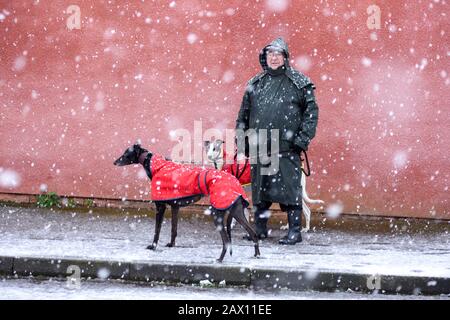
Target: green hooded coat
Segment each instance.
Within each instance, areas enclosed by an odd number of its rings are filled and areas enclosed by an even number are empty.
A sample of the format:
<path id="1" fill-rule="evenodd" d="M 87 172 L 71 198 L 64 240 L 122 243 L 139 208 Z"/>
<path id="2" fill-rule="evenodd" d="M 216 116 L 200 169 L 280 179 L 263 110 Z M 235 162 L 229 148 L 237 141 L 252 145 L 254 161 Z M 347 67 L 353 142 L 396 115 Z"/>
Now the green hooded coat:
<path id="1" fill-rule="evenodd" d="M 261 168 L 269 166 L 261 163 L 260 158 L 252 166 L 252 196 L 253 204 L 257 206 L 262 200 L 287 205 L 301 205 L 302 201 L 300 150 L 308 150 L 308 145 L 315 135 L 318 119 L 318 107 L 315 100 L 314 91 L 314 85 L 308 77 L 289 66 L 289 51 L 286 43 L 282 38 L 278 38 L 262 49 L 259 58 L 263 71 L 248 82 L 236 123 L 236 128 L 245 130 L 254 129 L 258 134 L 260 129 L 267 129 L 267 149 L 270 155 L 271 146 L 270 129 L 278 129 L 279 135 L 279 140 L 275 139 L 279 144 L 279 167 L 277 173 L 270 175 L 261 175 Z M 269 69 L 266 59 L 266 52 L 271 47 L 283 52 L 285 59 L 285 65 L 275 70 Z M 256 141 L 259 153 L 263 141 Z"/>

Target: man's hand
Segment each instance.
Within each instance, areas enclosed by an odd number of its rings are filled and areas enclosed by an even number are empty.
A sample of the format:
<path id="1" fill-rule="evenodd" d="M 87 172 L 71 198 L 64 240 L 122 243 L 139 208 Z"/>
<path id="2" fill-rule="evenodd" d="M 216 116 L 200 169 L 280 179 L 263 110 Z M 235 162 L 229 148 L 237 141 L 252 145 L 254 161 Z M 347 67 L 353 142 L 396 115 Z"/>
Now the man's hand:
<path id="1" fill-rule="evenodd" d="M 304 150 L 300 147 L 299 146 L 294 144 L 294 152 L 299 155 L 301 155 L 301 154 Z"/>

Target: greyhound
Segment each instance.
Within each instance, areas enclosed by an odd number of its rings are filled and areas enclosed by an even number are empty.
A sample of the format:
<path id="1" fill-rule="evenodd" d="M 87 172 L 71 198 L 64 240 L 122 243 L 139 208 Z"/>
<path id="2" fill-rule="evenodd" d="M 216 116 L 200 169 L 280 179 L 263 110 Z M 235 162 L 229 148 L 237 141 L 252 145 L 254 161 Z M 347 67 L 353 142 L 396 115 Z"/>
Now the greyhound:
<path id="1" fill-rule="evenodd" d="M 247 198 L 237 179 L 231 175 L 215 170 L 207 170 L 203 168 L 178 164 L 150 152 L 138 144 L 134 144 L 125 150 L 123 154 L 113 163 L 117 166 L 123 166 L 133 164 L 142 164 L 152 184 L 152 199 L 156 206 L 156 222 L 153 243 L 146 248 L 155 251 L 158 242 L 165 211 L 167 206 L 171 207 L 172 214 L 171 229 L 171 241 L 165 246 L 174 247 L 177 234 L 178 214 L 180 207 L 184 207 L 199 201 L 203 195 L 210 194 L 212 210 L 215 226 L 219 230 L 222 240 L 222 252 L 217 262 L 222 262 L 229 247 L 232 256 L 231 239 L 231 224 L 233 217 L 248 232 L 254 243 L 255 257 L 260 256 L 259 245 L 256 233 L 249 223 L 244 214 L 244 209 L 248 204 Z M 224 216 L 228 213 L 226 223 L 227 229 L 224 228 Z M 170 177 L 173 172 L 174 176 Z"/>
<path id="2" fill-rule="evenodd" d="M 225 144 L 223 140 L 214 140 L 213 142 L 205 141 L 204 145 L 207 151 L 207 156 L 208 162 L 212 163 L 216 169 L 229 171 L 230 166 L 236 166 L 235 164 L 229 165 L 225 165 L 226 158 L 225 151 L 224 153 Z M 310 199 L 306 191 L 306 176 L 302 169 L 301 181 L 302 189 L 302 204 L 303 212 L 306 221 L 305 228 L 302 229 L 303 232 L 308 232 L 310 229 L 310 223 L 311 211 L 307 204 L 323 204 L 324 201 L 317 199 Z M 239 172 L 239 168 L 236 170 L 232 171 L 237 176 L 243 178 L 239 178 L 241 184 L 247 184 L 251 182 L 249 175 L 243 175 Z M 279 229 L 284 230 L 288 229 L 288 225 L 284 225 Z M 241 167 L 241 173 L 248 169 L 244 167 Z M 247 221 L 249 218 L 248 211 L 246 208 L 246 213 Z M 250 166 L 248 160 L 245 164 L 245 166 Z"/>

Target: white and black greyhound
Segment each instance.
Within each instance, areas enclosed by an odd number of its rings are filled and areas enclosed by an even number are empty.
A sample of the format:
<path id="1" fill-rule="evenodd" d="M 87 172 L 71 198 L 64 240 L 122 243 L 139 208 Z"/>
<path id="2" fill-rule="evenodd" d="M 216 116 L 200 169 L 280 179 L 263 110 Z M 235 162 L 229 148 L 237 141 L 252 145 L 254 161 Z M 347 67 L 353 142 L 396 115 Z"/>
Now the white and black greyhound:
<path id="1" fill-rule="evenodd" d="M 227 169 L 225 170 L 229 171 L 230 166 L 225 166 L 226 156 L 224 151 L 225 145 L 224 140 L 217 140 L 209 141 L 205 141 L 204 145 L 206 149 L 207 157 L 209 163 L 213 164 L 216 169 L 221 170 Z M 323 204 L 324 201 L 317 199 L 310 199 L 306 191 L 306 176 L 302 169 L 301 181 L 302 189 L 302 210 L 306 220 L 306 224 L 302 231 L 306 232 L 310 230 L 310 225 L 311 211 L 307 204 Z M 244 179 L 239 179 L 242 184 L 246 184 L 251 182 L 248 175 L 243 175 Z M 238 169 L 234 171 L 239 178 L 239 172 L 243 172 L 243 170 L 247 170 L 247 168 L 241 166 L 241 170 Z M 282 230 L 287 230 L 289 225 L 285 225 L 280 228 Z M 248 208 L 245 213 L 248 221 L 249 219 Z M 251 166 L 247 160 L 244 165 L 247 166 Z M 236 156 L 235 161 L 236 163 Z"/>

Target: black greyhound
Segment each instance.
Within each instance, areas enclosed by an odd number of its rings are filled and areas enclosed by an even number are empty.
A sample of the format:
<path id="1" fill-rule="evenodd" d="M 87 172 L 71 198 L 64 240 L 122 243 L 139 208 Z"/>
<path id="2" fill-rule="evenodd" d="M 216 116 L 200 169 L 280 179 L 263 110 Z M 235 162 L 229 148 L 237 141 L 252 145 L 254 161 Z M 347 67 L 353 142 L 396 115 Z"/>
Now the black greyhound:
<path id="1" fill-rule="evenodd" d="M 230 246 L 230 255 L 232 254 L 231 245 L 231 223 L 233 218 L 244 227 L 244 229 L 248 232 L 254 243 L 255 251 L 255 257 L 260 256 L 259 245 L 257 237 L 255 232 L 245 217 L 244 212 L 244 200 L 239 197 L 239 201 L 235 201 L 229 209 L 225 210 L 218 210 L 214 208 L 211 210 L 216 228 L 219 230 L 223 244 L 221 255 L 217 261 L 221 263 L 228 249 Z M 156 218 L 155 233 L 153 243 L 146 248 L 155 251 L 158 242 L 165 211 L 168 204 L 171 208 L 172 213 L 171 230 L 171 241 L 165 246 L 170 247 L 175 246 L 175 241 L 177 234 L 178 213 L 180 207 L 184 207 L 199 201 L 203 195 L 192 195 L 192 196 L 180 198 L 172 200 L 158 201 L 154 201 L 156 208 Z M 126 149 L 122 156 L 113 162 L 115 166 L 123 166 L 133 164 L 142 164 L 149 178 L 152 179 L 151 168 L 151 159 L 153 154 L 139 145 L 139 144 L 136 144 Z M 226 223 L 227 228 L 225 232 L 223 221 L 226 213 L 229 213 Z"/>

